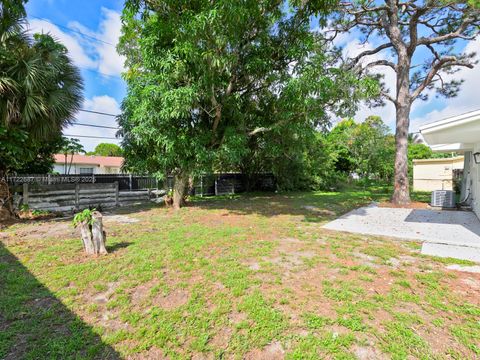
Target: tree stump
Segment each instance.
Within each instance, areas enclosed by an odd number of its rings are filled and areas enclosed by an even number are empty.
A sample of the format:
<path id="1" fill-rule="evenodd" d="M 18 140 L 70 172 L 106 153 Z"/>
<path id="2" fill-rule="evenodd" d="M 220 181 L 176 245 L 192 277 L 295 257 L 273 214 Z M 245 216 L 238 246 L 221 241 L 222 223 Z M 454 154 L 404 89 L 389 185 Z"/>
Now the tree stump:
<path id="1" fill-rule="evenodd" d="M 96 210 L 92 215 L 91 225 L 88 221 L 84 221 L 79 224 L 82 240 L 85 252 L 90 255 L 107 254 L 106 246 L 105 245 L 106 241 L 106 237 L 105 233 L 103 229 L 102 214 Z"/>
<path id="2" fill-rule="evenodd" d="M 92 215 L 93 220 L 92 231 L 92 238 L 94 246 L 95 252 L 97 254 L 106 254 L 107 252 L 105 242 L 106 244 L 106 234 L 103 229 L 103 223 L 102 219 L 103 217 L 101 213 L 95 210 Z"/>

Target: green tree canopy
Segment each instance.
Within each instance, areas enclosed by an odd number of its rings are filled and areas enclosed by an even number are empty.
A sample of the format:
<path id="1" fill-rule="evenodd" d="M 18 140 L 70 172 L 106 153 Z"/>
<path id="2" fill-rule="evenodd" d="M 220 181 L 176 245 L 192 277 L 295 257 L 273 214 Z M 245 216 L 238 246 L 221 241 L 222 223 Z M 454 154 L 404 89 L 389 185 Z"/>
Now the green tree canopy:
<path id="1" fill-rule="evenodd" d="M 422 143 L 416 143 L 410 142 L 409 144 L 408 153 L 408 157 L 410 161 L 414 160 L 415 159 L 426 159 L 434 157 L 434 154 L 432 150 L 426 145 Z"/>
<path id="2" fill-rule="evenodd" d="M 348 176 L 354 173 L 358 174 L 362 179 L 370 179 L 389 180 L 393 176 L 395 147 L 395 141 L 393 136 L 381 118 L 377 116 L 370 116 L 364 121 L 358 124 L 351 119 L 346 119 L 338 123 L 330 132 L 327 136 L 328 151 L 333 161 L 335 170 Z"/>
<path id="3" fill-rule="evenodd" d="M 278 138 L 291 129 L 294 134 L 298 128 L 321 126 L 326 122 L 328 110 L 346 114 L 353 109 L 356 101 L 377 90 L 376 82 L 360 80 L 347 71 L 341 71 L 335 65 L 339 55 L 330 52 L 321 33 L 310 31 L 308 8 L 296 7 L 285 8 L 285 3 L 274 0 L 248 1 L 233 0 L 207 1 L 178 1 L 174 0 L 152 1 L 128 0 L 123 11 L 123 34 L 119 48 L 121 53 L 126 56 L 128 93 L 122 105 L 122 114 L 119 120 L 126 157 L 126 167 L 134 170 L 154 172 L 160 175 L 170 172 L 175 175 L 174 203 L 176 207 L 180 206 L 187 177 L 221 164 L 239 165 L 250 150 L 249 144 L 256 144 L 256 137 L 264 137 L 270 145 L 269 137 Z"/>
<path id="4" fill-rule="evenodd" d="M 86 153 L 89 155 L 108 156 L 112 156 L 119 157 L 123 156 L 123 151 L 121 147 L 115 144 L 111 143 L 100 143 L 95 147 L 94 151 Z"/>
<path id="5" fill-rule="evenodd" d="M 351 149 L 356 167 L 356 171 L 362 178 L 367 179 L 371 178 L 388 179 L 393 175 L 394 153 L 394 139 L 387 127 L 379 116 L 369 116 L 362 123 L 358 124 L 353 132 L 353 138 L 351 144 Z"/>

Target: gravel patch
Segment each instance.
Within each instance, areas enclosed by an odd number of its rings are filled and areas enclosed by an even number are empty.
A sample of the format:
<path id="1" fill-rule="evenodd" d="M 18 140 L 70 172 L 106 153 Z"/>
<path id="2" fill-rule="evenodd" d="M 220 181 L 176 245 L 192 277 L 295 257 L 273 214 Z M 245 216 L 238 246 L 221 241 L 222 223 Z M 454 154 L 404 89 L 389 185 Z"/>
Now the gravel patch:
<path id="1" fill-rule="evenodd" d="M 452 264 L 452 265 L 447 266 L 448 269 L 453 270 L 464 272 L 475 273 L 480 273 L 480 267 L 479 265 L 469 266 L 465 266 L 456 264 Z"/>

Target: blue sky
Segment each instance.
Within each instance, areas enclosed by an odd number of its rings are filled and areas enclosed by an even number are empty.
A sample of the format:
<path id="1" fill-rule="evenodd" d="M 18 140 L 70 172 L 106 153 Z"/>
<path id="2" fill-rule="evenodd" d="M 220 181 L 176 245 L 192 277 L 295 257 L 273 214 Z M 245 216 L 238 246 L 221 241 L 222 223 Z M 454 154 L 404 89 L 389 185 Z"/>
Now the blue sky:
<path id="1" fill-rule="evenodd" d="M 120 111 L 120 105 L 126 89 L 124 82 L 120 77 L 123 70 L 123 59 L 117 54 L 115 49 L 121 29 L 120 16 L 124 0 L 30 0 L 27 4 L 27 13 L 31 31 L 36 32 L 49 32 L 61 41 L 68 48 L 71 58 L 81 70 L 85 85 L 83 109 L 117 115 Z M 480 65 L 473 70 L 463 69 L 454 76 L 466 80 L 459 97 L 446 100 L 431 96 L 428 102 L 415 102 L 411 113 L 411 131 L 416 131 L 420 125 L 426 123 L 480 108 L 480 101 L 477 94 L 480 81 Z M 99 142 L 120 142 L 115 137 L 115 129 L 96 128 L 77 125 L 70 127 L 63 132 L 67 135 L 76 135 L 105 137 L 109 139 L 79 138 L 87 151 L 92 150 Z M 393 128 L 395 119 L 393 105 L 387 105 L 386 107 L 370 109 L 365 106 L 361 107 L 355 118 L 360 121 L 373 114 L 380 115 L 389 126 Z M 117 127 L 114 117 L 81 112 L 76 117 L 78 123 Z M 345 47 L 345 52 L 353 56 L 373 45 L 368 43 L 361 46 L 355 34 L 343 34 L 338 43 Z M 381 67 L 387 86 L 394 87 L 394 75 L 387 69 Z M 468 51 L 480 52 L 480 38 L 466 45 Z"/>
<path id="2" fill-rule="evenodd" d="M 30 0 L 27 4 L 27 13 L 31 32 L 49 32 L 62 42 L 68 49 L 71 57 L 76 65 L 80 68 L 85 85 L 83 110 L 102 112 L 115 115 L 120 113 L 120 105 L 126 90 L 125 82 L 120 78 L 123 70 L 123 59 L 116 53 L 115 46 L 117 44 L 121 26 L 120 15 L 123 4 L 123 0 L 85 0 L 81 1 L 73 0 Z M 87 151 L 92 150 L 99 142 L 108 142 L 119 143 L 115 137 L 116 129 L 97 128 L 77 125 L 65 129 L 64 134 L 69 135 L 95 136 L 109 138 L 105 139 L 78 137 Z M 76 118 L 78 123 L 99 125 L 110 127 L 118 127 L 114 117 L 84 112 L 79 112 Z"/>

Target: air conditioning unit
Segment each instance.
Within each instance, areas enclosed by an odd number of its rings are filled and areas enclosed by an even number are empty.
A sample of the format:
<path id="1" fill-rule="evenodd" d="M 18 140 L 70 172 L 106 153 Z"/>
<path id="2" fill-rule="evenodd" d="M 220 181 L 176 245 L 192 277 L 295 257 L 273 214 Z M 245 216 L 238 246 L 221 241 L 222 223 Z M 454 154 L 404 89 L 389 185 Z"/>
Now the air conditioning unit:
<path id="1" fill-rule="evenodd" d="M 432 192 L 431 199 L 431 206 L 435 207 L 448 208 L 454 208 L 455 206 L 455 192 L 450 190 L 437 190 Z"/>

